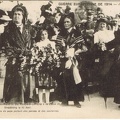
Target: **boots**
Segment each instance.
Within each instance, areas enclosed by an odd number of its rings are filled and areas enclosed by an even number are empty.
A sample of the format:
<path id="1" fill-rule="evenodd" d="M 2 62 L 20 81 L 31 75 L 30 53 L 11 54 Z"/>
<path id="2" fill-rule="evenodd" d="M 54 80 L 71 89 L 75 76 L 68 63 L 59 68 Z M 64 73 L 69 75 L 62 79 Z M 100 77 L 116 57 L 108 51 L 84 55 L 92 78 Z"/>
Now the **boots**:
<path id="1" fill-rule="evenodd" d="M 81 104 L 77 101 L 74 101 L 74 105 L 78 108 L 81 108 Z"/>

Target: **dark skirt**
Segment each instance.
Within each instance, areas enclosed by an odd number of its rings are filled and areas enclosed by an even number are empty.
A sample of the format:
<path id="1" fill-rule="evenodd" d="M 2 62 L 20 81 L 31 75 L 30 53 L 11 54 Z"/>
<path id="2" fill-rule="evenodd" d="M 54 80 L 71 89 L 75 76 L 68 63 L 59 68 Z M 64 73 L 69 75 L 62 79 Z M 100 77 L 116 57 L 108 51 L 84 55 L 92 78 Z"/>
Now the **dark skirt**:
<path id="1" fill-rule="evenodd" d="M 38 86 L 37 84 L 38 88 L 43 89 L 51 89 L 56 87 L 57 86 L 56 82 L 50 73 L 40 73 L 38 77 L 37 75 L 38 82 Z"/>
<path id="2" fill-rule="evenodd" d="M 118 59 L 112 67 L 110 74 L 110 79 L 112 79 L 111 82 L 112 80 L 113 88 L 111 88 L 114 94 L 113 96 L 114 98 L 114 102 L 118 104 L 120 104 L 120 59 L 119 61 Z"/>
<path id="3" fill-rule="evenodd" d="M 55 94 L 56 92 L 55 96 L 57 100 L 62 101 L 66 100 L 67 101 L 84 101 L 83 87 L 82 83 L 80 83 L 76 85 L 73 77 L 73 70 L 71 69 L 66 69 L 61 73 L 63 74 L 59 74 L 57 78 L 57 83 L 58 85 L 56 89 L 55 90 Z"/>
<path id="4" fill-rule="evenodd" d="M 8 60 L 6 64 L 6 72 L 4 85 L 3 94 L 3 100 L 8 103 L 23 103 L 27 101 L 28 101 L 28 100 L 30 96 L 30 88 L 29 83 L 30 85 L 29 81 L 30 83 L 29 78 L 29 73 L 26 73 L 22 71 L 19 69 L 20 67 L 18 62 L 13 63 L 13 58 L 12 58 L 8 59 Z"/>
<path id="5" fill-rule="evenodd" d="M 100 88 L 100 94 L 104 97 L 113 97 L 114 95 L 113 86 L 114 88 L 113 83 L 113 68 L 115 60 L 114 55 L 108 51 L 104 51 L 101 55 L 100 57 L 100 61 L 98 66 L 99 70 L 98 68 L 98 73 Z"/>
<path id="6" fill-rule="evenodd" d="M 116 60 L 118 61 L 114 61 L 109 71 L 109 72 L 105 77 L 103 84 L 103 96 L 106 97 L 114 97 L 114 102 L 118 104 L 120 104 L 120 60 Z"/>
<path id="7" fill-rule="evenodd" d="M 16 64 L 9 63 L 7 64 L 6 65 L 6 73 L 4 85 L 3 96 L 3 100 L 6 102 L 14 102 L 12 103 L 16 102 L 20 102 L 22 101 L 21 94 L 21 88 L 22 90 L 21 86 L 22 88 L 21 83 L 21 79 L 22 75 L 21 77 L 22 73 L 20 72 L 18 72 L 18 68 L 17 68 Z"/>

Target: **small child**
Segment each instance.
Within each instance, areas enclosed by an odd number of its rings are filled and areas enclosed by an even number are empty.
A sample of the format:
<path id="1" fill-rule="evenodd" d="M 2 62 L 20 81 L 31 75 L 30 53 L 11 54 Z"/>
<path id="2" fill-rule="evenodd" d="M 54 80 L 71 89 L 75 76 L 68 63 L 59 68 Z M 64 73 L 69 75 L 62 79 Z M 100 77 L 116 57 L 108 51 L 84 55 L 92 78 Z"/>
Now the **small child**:
<path id="1" fill-rule="evenodd" d="M 51 75 L 51 60 L 54 58 L 50 56 L 55 56 L 53 55 L 55 54 L 51 53 L 55 51 L 55 42 L 49 40 L 48 33 L 48 31 L 44 29 L 42 31 L 41 29 L 40 35 L 41 39 L 40 41 L 36 43 L 36 47 L 38 48 L 37 56 L 39 60 L 39 56 L 41 61 L 37 63 L 39 64 L 36 65 L 36 68 L 38 72 L 37 78 L 38 78 L 39 85 L 38 89 L 39 103 L 43 103 L 44 102 L 49 103 L 50 101 L 50 89 L 54 86 L 52 86 L 54 81 L 51 76 L 50 73 Z M 43 100 L 43 95 L 45 91 L 45 100 Z M 50 61 L 50 65 L 49 63 Z"/>

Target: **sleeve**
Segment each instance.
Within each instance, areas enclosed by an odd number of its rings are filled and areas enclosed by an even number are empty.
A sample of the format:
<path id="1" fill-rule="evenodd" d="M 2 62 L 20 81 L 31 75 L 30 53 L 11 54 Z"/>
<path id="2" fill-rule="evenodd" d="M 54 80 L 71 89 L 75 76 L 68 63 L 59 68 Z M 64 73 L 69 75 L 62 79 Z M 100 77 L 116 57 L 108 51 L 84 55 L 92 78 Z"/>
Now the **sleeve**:
<path id="1" fill-rule="evenodd" d="M 75 45 L 76 43 L 75 48 L 75 54 L 78 55 L 80 53 L 86 52 L 87 50 L 87 46 L 86 46 L 84 38 L 82 34 L 81 35 L 81 31 L 78 31 L 78 34 L 76 31 L 77 35 L 76 39 L 75 42 L 76 40 Z"/>
<path id="2" fill-rule="evenodd" d="M 56 45 L 55 43 L 56 47 L 57 50 L 62 52 L 63 54 L 65 51 L 65 46 L 61 43 L 65 41 L 63 35 L 62 37 L 62 33 L 59 33 L 57 36 L 56 41 Z"/>
<path id="3" fill-rule="evenodd" d="M 108 50 L 112 49 L 113 48 L 118 44 L 119 44 L 117 40 L 116 42 L 116 39 L 113 40 L 105 44 Z"/>
<path id="4" fill-rule="evenodd" d="M 120 38 L 119 31 L 118 31 L 113 34 L 115 34 L 115 38 L 111 41 L 107 43 L 106 44 L 107 49 L 109 50 L 115 47 L 117 47 L 115 46 L 120 44 L 120 40 L 119 42 Z"/>

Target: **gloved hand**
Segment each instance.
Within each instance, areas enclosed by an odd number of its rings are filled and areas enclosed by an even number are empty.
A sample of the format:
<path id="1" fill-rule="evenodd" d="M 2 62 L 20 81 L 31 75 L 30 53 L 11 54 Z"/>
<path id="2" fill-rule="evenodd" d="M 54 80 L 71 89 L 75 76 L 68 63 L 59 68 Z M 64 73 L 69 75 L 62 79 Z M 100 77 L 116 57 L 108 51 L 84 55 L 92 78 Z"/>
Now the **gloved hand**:
<path id="1" fill-rule="evenodd" d="M 65 64 L 65 68 L 70 69 L 72 65 L 72 61 L 69 59 Z"/>
<path id="2" fill-rule="evenodd" d="M 75 54 L 75 49 L 73 48 L 69 48 L 66 52 L 66 57 L 67 57 L 70 58 L 68 57 L 73 58 Z"/>

